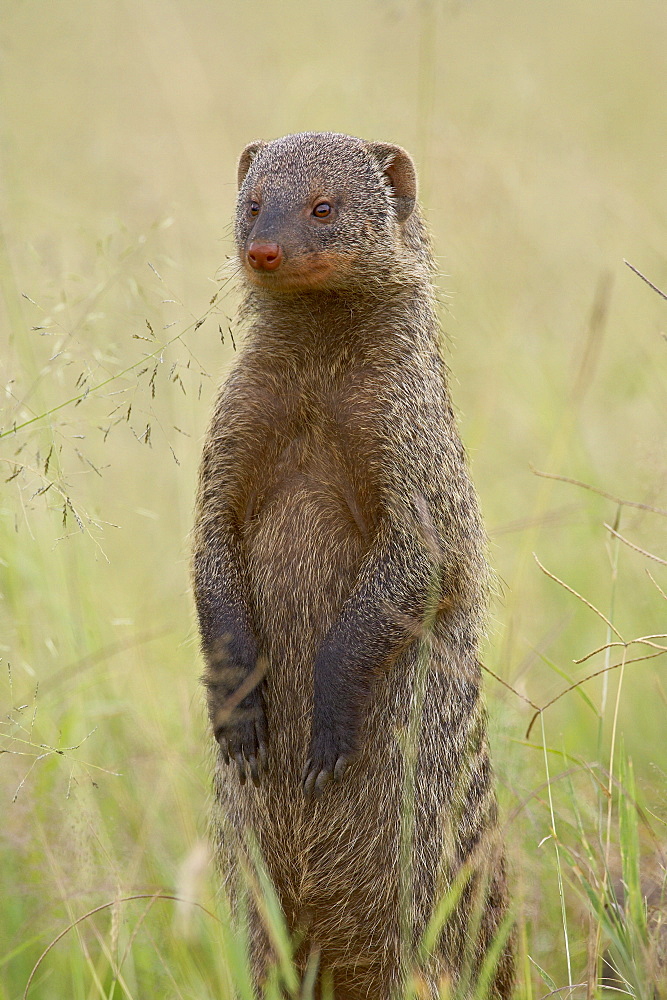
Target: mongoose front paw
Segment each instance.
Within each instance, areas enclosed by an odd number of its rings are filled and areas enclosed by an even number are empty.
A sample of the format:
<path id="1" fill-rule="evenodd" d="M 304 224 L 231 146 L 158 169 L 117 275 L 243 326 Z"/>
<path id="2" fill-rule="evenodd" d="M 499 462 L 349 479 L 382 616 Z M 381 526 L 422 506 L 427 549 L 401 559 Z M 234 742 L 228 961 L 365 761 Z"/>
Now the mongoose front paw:
<path id="1" fill-rule="evenodd" d="M 350 746 L 332 731 L 325 731 L 313 736 L 311 743 L 310 756 L 304 768 L 302 775 L 302 781 L 303 791 L 306 799 L 318 799 L 322 794 L 325 788 L 332 780 L 337 782 L 341 780 L 353 756 Z"/>
<path id="2" fill-rule="evenodd" d="M 264 707 L 259 693 L 253 693 L 234 710 L 232 716 L 215 728 L 215 737 L 221 748 L 225 763 L 232 761 L 236 763 L 240 784 L 245 784 L 248 773 L 255 787 L 260 784 L 260 772 L 266 768 L 268 737 Z"/>

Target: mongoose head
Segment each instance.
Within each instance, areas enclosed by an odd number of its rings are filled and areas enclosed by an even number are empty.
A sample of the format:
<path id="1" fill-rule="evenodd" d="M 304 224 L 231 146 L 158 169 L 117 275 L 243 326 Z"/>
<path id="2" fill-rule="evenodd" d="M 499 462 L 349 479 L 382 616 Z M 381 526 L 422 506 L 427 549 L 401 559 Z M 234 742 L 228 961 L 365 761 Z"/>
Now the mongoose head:
<path id="1" fill-rule="evenodd" d="M 253 142 L 245 148 L 238 163 L 238 197 L 235 234 L 239 258 L 248 283 L 277 294 L 317 291 L 337 291 L 407 278 L 424 259 L 424 231 L 416 209 L 417 179 L 411 156 L 400 147 L 333 133 L 301 133 L 266 142 Z"/>

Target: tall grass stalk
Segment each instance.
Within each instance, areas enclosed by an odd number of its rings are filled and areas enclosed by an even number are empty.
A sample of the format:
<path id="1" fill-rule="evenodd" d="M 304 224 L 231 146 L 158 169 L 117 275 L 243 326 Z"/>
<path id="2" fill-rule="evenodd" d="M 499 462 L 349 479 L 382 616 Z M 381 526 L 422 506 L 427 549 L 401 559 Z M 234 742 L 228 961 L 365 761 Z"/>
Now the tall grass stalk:
<path id="1" fill-rule="evenodd" d="M 544 721 L 544 713 L 540 713 L 540 718 L 543 754 L 551 825 L 551 830 L 554 846 L 557 880 L 567 969 L 568 987 L 573 987 L 570 951 L 570 942 L 569 938 L 564 886 L 561 859 L 552 790 L 552 785 L 549 767 L 546 736 Z"/>

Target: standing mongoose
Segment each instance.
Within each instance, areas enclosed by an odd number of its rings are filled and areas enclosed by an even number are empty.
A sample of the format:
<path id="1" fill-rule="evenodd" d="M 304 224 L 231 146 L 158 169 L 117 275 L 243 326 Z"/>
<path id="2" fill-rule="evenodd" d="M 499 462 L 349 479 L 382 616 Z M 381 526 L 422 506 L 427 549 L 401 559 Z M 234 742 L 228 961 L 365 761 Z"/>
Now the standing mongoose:
<path id="1" fill-rule="evenodd" d="M 219 748 L 216 783 L 218 845 L 226 872 L 248 848 L 248 830 L 257 843 L 296 941 L 299 968 L 316 959 L 337 1000 L 394 998 L 414 970 L 430 997 L 444 980 L 466 993 L 474 987 L 491 941 L 499 953 L 490 995 L 509 997 L 514 974 L 503 857 L 499 841 L 477 649 L 486 603 L 485 536 L 450 401 L 432 283 L 433 257 L 416 200 L 416 173 L 410 156 L 399 147 L 332 133 L 305 133 L 248 145 L 241 156 L 235 233 L 248 335 L 218 398 L 203 450 L 197 506 L 193 570 L 211 723 Z M 273 957 L 258 909 L 250 908 L 252 961 L 258 988 Z M 453 883 L 460 895 L 452 913 L 426 949 L 422 939 L 435 906 Z"/>

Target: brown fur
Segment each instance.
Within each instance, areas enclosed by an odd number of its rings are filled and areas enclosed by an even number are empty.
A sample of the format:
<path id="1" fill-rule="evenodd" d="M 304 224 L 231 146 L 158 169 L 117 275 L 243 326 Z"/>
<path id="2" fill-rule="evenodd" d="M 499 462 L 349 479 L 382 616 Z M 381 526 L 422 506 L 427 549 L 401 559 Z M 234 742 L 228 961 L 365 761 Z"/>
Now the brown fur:
<path id="1" fill-rule="evenodd" d="M 299 963 L 319 949 L 320 967 L 333 977 L 336 998 L 389 998 L 399 991 L 408 970 L 419 965 L 425 988 L 435 997 L 439 980 L 474 974 L 507 909 L 504 863 L 495 833 L 497 820 L 476 649 L 486 604 L 485 538 L 449 398 L 434 302 L 431 249 L 416 203 L 413 161 L 400 148 L 339 135 L 309 133 L 249 146 L 240 159 L 236 239 L 246 292 L 243 308 L 249 335 L 217 401 L 203 453 L 195 532 L 194 581 L 207 668 L 210 714 L 221 748 L 216 772 L 217 822 L 223 867 L 231 874 L 248 830 L 256 837 L 291 929 L 300 939 Z M 474 874 L 432 954 L 418 964 L 415 950 L 437 902 L 465 863 Z M 280 243 L 285 261 L 271 274 L 249 269 L 246 254 L 251 239 Z M 259 984 L 272 952 L 258 914 L 252 911 L 253 962 Z M 492 993 L 507 998 L 513 983 L 511 945 L 501 955 Z M 324 196 L 334 205 L 333 221 L 313 223 L 310 206 Z M 242 682 L 253 692 L 231 711 L 229 698 Z M 414 756 L 406 755 L 406 735 L 414 735 Z M 238 782 L 251 774 L 260 785 Z"/>

